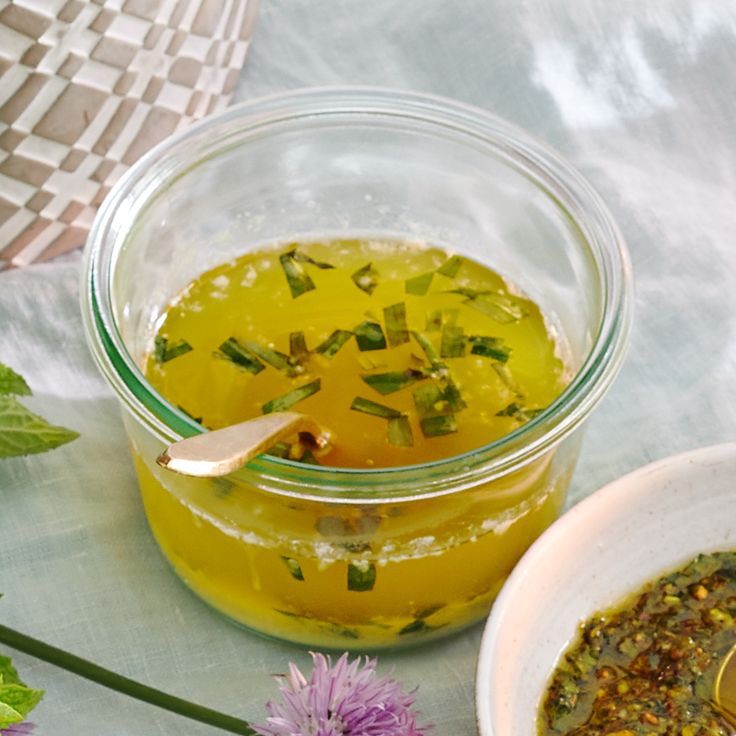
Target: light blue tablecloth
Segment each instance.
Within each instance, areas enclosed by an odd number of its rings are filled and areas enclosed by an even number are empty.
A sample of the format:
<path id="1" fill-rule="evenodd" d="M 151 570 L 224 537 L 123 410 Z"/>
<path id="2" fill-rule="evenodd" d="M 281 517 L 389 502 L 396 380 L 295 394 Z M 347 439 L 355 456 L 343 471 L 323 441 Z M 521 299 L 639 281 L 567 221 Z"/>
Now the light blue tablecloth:
<path id="1" fill-rule="evenodd" d="M 320 0 L 266 0 L 237 93 L 238 100 L 306 85 L 357 83 L 406 88 L 452 96 L 502 115 L 554 145 L 586 174 L 607 201 L 629 242 L 637 284 L 635 325 L 628 360 L 616 384 L 592 418 L 571 493 L 571 504 L 610 480 L 654 458 L 734 438 L 736 426 L 736 246 L 736 93 L 736 8 L 722 0 L 682 0 L 610 3 L 603 0 L 468 0 L 452 3 L 435 0 Z M 77 297 L 80 257 L 76 254 L 58 262 L 0 274 L 0 360 L 20 369 L 36 392 L 28 405 L 81 433 L 80 440 L 46 455 L 0 462 L 0 620 L 126 674 L 243 717 L 263 719 L 263 702 L 276 692 L 270 674 L 284 671 L 289 658 L 306 665 L 309 656 L 299 648 L 261 640 L 221 620 L 179 585 L 161 558 L 146 528 L 116 403 L 94 367 L 83 340 Z M 19 654 L 14 657 L 26 680 L 48 691 L 33 718 L 44 736 L 159 735 L 216 733 L 78 680 Z M 410 687 L 418 685 L 418 706 L 440 735 L 474 735 L 474 673 L 480 626 L 452 640 L 404 653 L 380 655 L 380 671 L 391 669 Z"/>

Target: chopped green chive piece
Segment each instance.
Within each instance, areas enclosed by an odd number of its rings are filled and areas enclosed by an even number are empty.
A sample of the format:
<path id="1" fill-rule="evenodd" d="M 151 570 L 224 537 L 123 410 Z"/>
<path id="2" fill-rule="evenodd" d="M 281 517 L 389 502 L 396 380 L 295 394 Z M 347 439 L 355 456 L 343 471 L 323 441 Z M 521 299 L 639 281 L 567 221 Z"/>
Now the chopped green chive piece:
<path id="1" fill-rule="evenodd" d="M 268 449 L 267 454 L 275 457 L 282 458 L 289 458 L 291 451 L 291 445 L 285 442 L 279 442 Z"/>
<path id="2" fill-rule="evenodd" d="M 329 358 L 333 357 L 346 343 L 352 337 L 353 332 L 347 330 L 335 329 L 332 334 L 316 347 L 315 352 L 323 355 Z"/>
<path id="3" fill-rule="evenodd" d="M 350 408 L 352 410 L 388 419 L 402 417 L 402 413 L 392 408 L 370 400 L 360 397 L 356 397 L 353 401 Z"/>
<path id="4" fill-rule="evenodd" d="M 365 321 L 356 327 L 354 331 L 359 350 L 362 351 L 379 350 L 387 347 L 386 339 L 380 324 L 376 322 Z"/>
<path id="5" fill-rule="evenodd" d="M 304 360 L 308 355 L 308 350 L 306 345 L 305 334 L 301 331 L 289 333 L 290 355 L 293 361 L 298 362 Z"/>
<path id="6" fill-rule="evenodd" d="M 444 397 L 444 393 L 438 385 L 434 383 L 430 383 L 417 387 L 413 392 L 414 403 L 418 413 L 421 418 L 428 416 L 446 413 L 446 401 Z"/>
<path id="7" fill-rule="evenodd" d="M 261 372 L 266 367 L 251 352 L 234 337 L 230 337 L 218 347 L 219 352 L 215 354 L 222 357 L 255 375 Z"/>
<path id="8" fill-rule="evenodd" d="M 434 274 L 432 271 L 406 280 L 405 283 L 405 293 L 421 296 L 426 295 L 432 282 Z"/>
<path id="9" fill-rule="evenodd" d="M 301 568 L 297 560 L 285 556 L 281 556 L 281 560 L 283 561 L 289 572 L 293 578 L 299 581 L 304 581 L 304 576 L 302 572 Z"/>
<path id="10" fill-rule="evenodd" d="M 450 358 L 463 357 L 465 353 L 465 337 L 463 328 L 457 326 L 445 325 L 442 331 L 440 354 L 442 358 Z"/>
<path id="11" fill-rule="evenodd" d="M 385 308 L 383 309 L 387 335 L 389 346 L 394 347 L 404 343 L 409 342 L 409 332 L 406 319 L 406 307 L 404 301 Z"/>
<path id="12" fill-rule="evenodd" d="M 423 619 L 419 618 L 420 619 L 416 619 L 403 627 L 398 633 L 400 636 L 403 635 L 413 634 L 428 631 L 431 627 Z"/>
<path id="13" fill-rule="evenodd" d="M 410 386 L 419 381 L 427 378 L 429 376 L 424 371 L 415 369 L 408 369 L 404 371 L 390 372 L 385 373 L 360 376 L 363 381 L 381 394 L 386 395 Z"/>
<path id="14" fill-rule="evenodd" d="M 250 353 L 278 370 L 285 372 L 288 376 L 292 377 L 298 375 L 300 371 L 289 356 L 253 341 L 246 340 L 241 343 L 242 347 Z"/>
<path id="15" fill-rule="evenodd" d="M 441 274 L 450 278 L 455 278 L 463 262 L 463 258 L 459 256 L 452 256 L 439 268 L 437 269 L 437 273 Z"/>
<path id="16" fill-rule="evenodd" d="M 296 298 L 307 292 L 316 289 L 315 284 L 296 258 L 296 251 L 290 251 L 279 256 L 279 260 L 286 277 L 291 292 L 292 298 Z"/>
<path id="17" fill-rule="evenodd" d="M 301 252 L 295 249 L 294 249 L 288 253 L 295 262 L 306 263 L 321 269 L 335 269 L 334 265 L 324 262 L 320 262 Z"/>
<path id="18" fill-rule="evenodd" d="M 526 422 L 537 416 L 545 410 L 542 408 L 538 408 L 532 409 L 526 408 L 514 401 L 502 410 L 496 413 L 496 416 L 503 417 L 511 417 L 521 422 Z"/>
<path id="19" fill-rule="evenodd" d="M 301 457 L 296 461 L 306 464 L 315 465 L 319 465 L 321 464 L 310 448 L 306 448 Z"/>
<path id="20" fill-rule="evenodd" d="M 359 269 L 352 274 L 351 278 L 357 287 L 368 294 L 371 295 L 378 284 L 377 278 L 378 272 L 373 268 L 372 263 L 368 263 L 367 265 Z"/>
<path id="21" fill-rule="evenodd" d="M 388 419 L 388 443 L 393 446 L 412 447 L 414 443 L 412 431 L 408 416 L 403 415 L 398 417 L 392 417 Z"/>
<path id="22" fill-rule="evenodd" d="M 347 579 L 347 584 L 348 590 L 356 592 L 364 592 L 372 590 L 375 584 L 376 576 L 376 569 L 374 563 L 351 562 L 348 564 Z"/>
<path id="23" fill-rule="evenodd" d="M 448 374 L 441 379 L 443 387 L 443 399 L 448 402 L 450 409 L 454 412 L 467 408 L 467 404 L 462 398 L 461 394 L 457 386 Z"/>
<path id="24" fill-rule="evenodd" d="M 453 414 L 442 414 L 440 415 L 424 417 L 420 421 L 421 428 L 425 437 L 430 438 L 457 432 L 457 425 Z"/>
<path id="25" fill-rule="evenodd" d="M 510 356 L 511 350 L 505 343 L 503 339 L 495 337 L 479 336 L 472 336 L 468 338 L 471 345 L 471 353 L 490 358 L 505 363 Z"/>
<path id="26" fill-rule="evenodd" d="M 461 288 L 449 292 L 461 294 L 467 297 L 462 303 L 488 316 L 501 324 L 507 324 L 518 321 L 527 316 L 528 312 L 520 302 L 520 300 L 512 296 L 490 291 L 480 291 Z"/>
<path id="27" fill-rule="evenodd" d="M 267 414 L 279 411 L 285 411 L 295 404 L 318 392 L 321 387 L 321 379 L 318 379 L 297 388 L 279 397 L 274 398 L 262 406 L 262 413 Z"/>
<path id="28" fill-rule="evenodd" d="M 426 318 L 425 327 L 426 331 L 440 331 L 442 327 L 443 319 L 442 310 L 435 310 L 428 313 Z"/>
<path id="29" fill-rule="evenodd" d="M 429 338 L 421 333 L 415 331 L 411 334 L 424 352 L 428 360 L 429 360 L 433 367 L 440 362 L 440 357 Z"/>
<path id="30" fill-rule="evenodd" d="M 165 363 L 189 352 L 193 349 L 191 345 L 182 339 L 175 343 L 169 344 L 168 339 L 160 336 L 156 336 L 154 348 L 154 359 L 159 363 Z"/>

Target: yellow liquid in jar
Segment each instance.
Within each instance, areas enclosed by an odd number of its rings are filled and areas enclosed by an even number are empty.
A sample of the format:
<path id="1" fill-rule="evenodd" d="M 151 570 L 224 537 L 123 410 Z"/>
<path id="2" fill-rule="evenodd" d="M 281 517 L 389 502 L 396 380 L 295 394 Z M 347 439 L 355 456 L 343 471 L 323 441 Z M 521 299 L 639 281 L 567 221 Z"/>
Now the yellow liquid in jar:
<path id="1" fill-rule="evenodd" d="M 250 253 L 199 276 L 171 303 L 159 323 L 157 346 L 147 361 L 146 378 L 170 401 L 211 429 L 225 426 L 284 407 L 308 414 L 335 433 L 334 447 L 326 456 L 314 458 L 296 441 L 273 452 L 318 464 L 360 469 L 416 465 L 469 452 L 515 429 L 557 397 L 567 381 L 557 342 L 538 307 L 490 269 L 437 248 L 400 241 L 356 240 L 300 243 Z M 445 496 L 398 502 L 337 503 L 292 499 L 242 484 L 179 478 L 146 463 L 138 452 L 137 467 L 148 518 L 158 542 L 178 573 L 196 592 L 232 618 L 266 634 L 321 646 L 383 647 L 448 633 L 483 616 L 506 576 L 526 547 L 559 513 L 573 464 L 550 455 L 505 479 Z"/>

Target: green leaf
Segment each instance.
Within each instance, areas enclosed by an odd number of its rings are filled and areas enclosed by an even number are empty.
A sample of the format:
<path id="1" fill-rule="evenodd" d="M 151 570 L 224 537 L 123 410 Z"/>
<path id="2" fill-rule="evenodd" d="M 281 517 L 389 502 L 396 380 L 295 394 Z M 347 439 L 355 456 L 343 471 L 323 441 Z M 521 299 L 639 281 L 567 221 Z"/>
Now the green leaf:
<path id="1" fill-rule="evenodd" d="M 387 307 L 383 310 L 388 342 L 392 348 L 404 343 L 409 342 L 409 332 L 406 319 L 406 306 L 404 302 L 400 302 Z"/>
<path id="2" fill-rule="evenodd" d="M 372 590 L 375 584 L 376 576 L 376 566 L 372 563 L 352 562 L 348 564 L 347 583 L 348 590 L 358 592 L 364 592 Z"/>
<path id="3" fill-rule="evenodd" d="M 254 375 L 259 373 L 266 367 L 251 352 L 234 337 L 230 337 L 223 343 L 219 347 L 219 352 L 214 353 L 217 356 L 223 358 L 233 363 Z"/>
<path id="4" fill-rule="evenodd" d="M 43 418 L 31 412 L 10 396 L 0 396 L 0 458 L 18 456 L 39 453 L 49 450 L 74 440 L 80 435 L 76 432 L 59 426 L 52 426 Z"/>
<path id="5" fill-rule="evenodd" d="M 404 371 L 389 372 L 378 374 L 364 374 L 360 376 L 363 381 L 381 394 L 386 395 L 405 388 L 429 377 L 424 371 L 410 368 Z"/>
<path id="6" fill-rule="evenodd" d="M 167 338 L 157 335 L 154 342 L 154 359 L 159 363 L 165 363 L 189 352 L 193 349 L 189 343 L 182 339 L 177 342 L 170 344 Z"/>
<path id="7" fill-rule="evenodd" d="M 471 345 L 471 353 L 494 359 L 503 363 L 507 362 L 512 349 L 507 346 L 502 338 L 483 336 L 472 336 L 468 338 Z"/>
<path id="8" fill-rule="evenodd" d="M 424 417 L 420 421 L 422 431 L 425 437 L 430 438 L 457 432 L 457 425 L 453 414 L 443 414 L 441 415 Z"/>
<path id="9" fill-rule="evenodd" d="M 440 351 L 441 358 L 452 358 L 463 357 L 465 354 L 465 337 L 463 328 L 458 326 L 445 325 L 442 331 Z"/>
<path id="10" fill-rule="evenodd" d="M 295 404 L 318 392 L 321 388 L 321 379 L 318 379 L 297 388 L 279 397 L 274 398 L 262 406 L 262 413 L 267 414 L 279 411 L 285 411 Z"/>
<path id="11" fill-rule="evenodd" d="M 437 269 L 437 273 L 441 274 L 450 278 L 455 278 L 463 262 L 463 258 L 459 256 L 452 256 L 439 268 Z"/>
<path id="12" fill-rule="evenodd" d="M 408 416 L 402 415 L 398 417 L 392 417 L 388 419 L 388 443 L 394 446 L 411 447 L 414 443 L 412 431 Z"/>
<path id="13" fill-rule="evenodd" d="M 367 265 L 359 269 L 352 274 L 351 278 L 357 287 L 368 294 L 371 295 L 378 284 L 377 278 L 379 273 L 373 268 L 372 263 L 368 263 Z"/>
<path id="14" fill-rule="evenodd" d="M 426 295 L 432 282 L 434 274 L 432 271 L 406 280 L 405 283 L 405 292 L 409 294 L 417 295 L 421 296 Z"/>
<path id="15" fill-rule="evenodd" d="M 347 342 L 353 335 L 352 331 L 347 330 L 335 329 L 328 338 L 318 345 L 314 352 L 324 355 L 329 358 L 333 357 Z"/>
<path id="16" fill-rule="evenodd" d="M 19 395 L 31 395 L 31 390 L 22 376 L 13 371 L 10 367 L 0 363 L 0 395 L 6 395 L 10 394 Z"/>
<path id="17" fill-rule="evenodd" d="M 376 402 L 360 397 L 356 397 L 353 401 L 350 408 L 352 410 L 388 419 L 401 417 L 402 413 L 392 408 Z"/>
<path id="18" fill-rule="evenodd" d="M 359 350 L 363 351 L 378 350 L 386 348 L 387 344 L 382 328 L 377 322 L 365 321 L 356 327 L 354 331 Z"/>
<path id="19" fill-rule="evenodd" d="M 299 581 L 304 581 L 304 576 L 298 561 L 294 559 L 285 556 L 281 556 L 281 560 L 283 561 L 289 572 L 293 578 Z"/>
<path id="20" fill-rule="evenodd" d="M 43 691 L 27 687 L 20 679 L 9 657 L 0 656 L 0 729 L 24 721 L 32 709 L 36 706 L 43 696 Z"/>

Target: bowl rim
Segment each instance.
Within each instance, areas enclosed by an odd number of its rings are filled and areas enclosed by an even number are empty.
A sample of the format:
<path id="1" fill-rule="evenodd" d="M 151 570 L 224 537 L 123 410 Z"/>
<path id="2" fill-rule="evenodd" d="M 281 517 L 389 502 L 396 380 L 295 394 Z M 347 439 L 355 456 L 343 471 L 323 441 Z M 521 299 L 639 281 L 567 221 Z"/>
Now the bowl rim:
<path id="1" fill-rule="evenodd" d="M 610 481 L 590 494 L 573 506 L 545 530 L 530 546 L 517 563 L 507 579 L 494 603 L 482 633 L 476 669 L 475 694 L 476 722 L 479 736 L 495 736 L 492 726 L 493 716 L 489 690 L 492 679 L 494 652 L 500 640 L 504 621 L 524 586 L 542 559 L 549 558 L 550 551 L 567 539 L 575 536 L 576 532 L 588 519 L 602 508 L 615 502 L 617 506 L 628 506 L 630 501 L 658 491 L 666 480 L 674 474 L 681 475 L 683 471 L 712 466 L 728 461 L 736 463 L 736 440 L 687 450 L 652 461 Z M 582 621 L 595 611 L 583 612 Z M 708 545 L 703 543 L 703 549 L 707 551 Z M 632 591 L 637 587 L 634 582 Z"/>
<path id="2" fill-rule="evenodd" d="M 131 167 L 111 190 L 94 219 L 85 250 L 81 299 L 87 342 L 100 369 L 127 409 L 167 444 L 204 430 L 151 388 L 122 342 L 109 301 L 114 261 L 130 232 L 124 221 L 136 213 L 129 200 L 138 198 L 139 209 L 172 179 L 172 160 L 188 147 L 200 155 L 188 161 L 187 169 L 232 136 L 276 126 L 284 120 L 340 117 L 348 122 L 360 115 L 411 119 L 482 140 L 514 161 L 574 222 L 598 268 L 603 306 L 599 329 L 582 364 L 560 395 L 537 417 L 499 439 L 468 452 L 426 464 L 374 469 L 314 467 L 263 455 L 234 475 L 252 483 L 257 480 L 303 497 L 306 488 L 318 495 L 350 492 L 359 483 L 375 494 L 394 497 L 407 494 L 407 481 L 420 475 L 424 496 L 450 492 L 495 479 L 532 462 L 562 441 L 585 419 L 610 386 L 623 361 L 632 319 L 633 287 L 629 257 L 622 237 L 610 212 L 586 179 L 556 152 L 521 129 L 481 109 L 443 97 L 376 87 L 318 87 L 280 93 L 241 103 L 202 120 L 158 144 Z M 170 178 L 155 184 L 162 171 Z"/>

